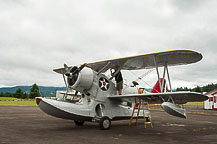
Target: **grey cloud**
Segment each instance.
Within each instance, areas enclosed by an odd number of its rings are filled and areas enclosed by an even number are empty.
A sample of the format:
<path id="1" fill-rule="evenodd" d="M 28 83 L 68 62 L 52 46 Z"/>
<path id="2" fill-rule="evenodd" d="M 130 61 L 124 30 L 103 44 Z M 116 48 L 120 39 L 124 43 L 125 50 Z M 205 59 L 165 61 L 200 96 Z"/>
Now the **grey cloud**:
<path id="1" fill-rule="evenodd" d="M 188 1 L 178 0 L 172 1 L 174 0 L 170 0 L 170 1 L 172 4 L 173 5 L 179 9 L 181 10 L 179 11 L 184 11 L 182 10 L 187 11 L 185 10 L 190 11 L 192 11 L 199 8 L 203 3 L 204 5 L 204 2 L 207 3 L 203 0 L 194 0 Z"/>
<path id="2" fill-rule="evenodd" d="M 152 52 L 181 48 L 186 48 L 195 50 L 200 52 L 205 56 L 201 62 L 187 66 L 180 67 L 170 67 L 172 77 L 174 83 L 174 87 L 181 85 L 193 86 L 216 82 L 216 65 L 214 58 L 217 52 L 216 46 L 217 30 L 215 27 L 217 23 L 216 18 L 217 11 L 215 7 L 216 1 L 174 1 L 170 0 L 162 1 L 124 1 L 126 0 L 114 1 L 109 0 L 103 1 L 98 0 L 90 1 L 65 1 L 41 0 L 37 1 L 33 0 L 28 1 L 24 0 L 15 1 L 12 0 L 8 1 L 0 1 L 0 64 L 0 86 L 22 85 L 31 84 L 36 82 L 42 85 L 63 86 L 64 84 L 60 75 L 56 74 L 52 71 L 53 68 L 62 67 L 64 63 L 71 65 L 78 65 L 82 63 L 121 57 Z M 145 79 L 150 85 L 154 85 L 156 77 L 155 71 Z M 131 79 L 130 73 L 124 71 L 125 78 Z M 144 71 L 138 72 L 138 75 L 144 73 Z"/>

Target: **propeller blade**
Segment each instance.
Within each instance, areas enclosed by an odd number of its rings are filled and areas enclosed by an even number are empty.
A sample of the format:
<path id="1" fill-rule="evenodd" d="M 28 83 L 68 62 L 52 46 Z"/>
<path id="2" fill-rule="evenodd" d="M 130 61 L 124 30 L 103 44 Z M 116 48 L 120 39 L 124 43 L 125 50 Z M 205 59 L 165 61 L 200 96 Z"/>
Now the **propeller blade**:
<path id="1" fill-rule="evenodd" d="M 69 67 L 65 64 L 64 63 L 64 68 L 66 72 L 65 74 L 66 76 L 70 76 L 70 71 Z"/>
<path id="2" fill-rule="evenodd" d="M 64 66 L 65 70 L 67 70 L 68 72 L 69 68 L 65 63 Z"/>
<path id="3" fill-rule="evenodd" d="M 63 77 L 66 88 L 68 87 L 65 77 L 64 73 L 63 76 Z"/>
<path id="4" fill-rule="evenodd" d="M 68 87 L 65 76 L 63 73 L 63 77 L 66 88 L 66 92 L 63 97 L 63 98 L 65 102 L 67 95 L 68 91 Z"/>
<path id="5" fill-rule="evenodd" d="M 87 64 L 88 63 L 85 63 L 83 64 L 72 73 L 72 75 L 79 73 Z"/>

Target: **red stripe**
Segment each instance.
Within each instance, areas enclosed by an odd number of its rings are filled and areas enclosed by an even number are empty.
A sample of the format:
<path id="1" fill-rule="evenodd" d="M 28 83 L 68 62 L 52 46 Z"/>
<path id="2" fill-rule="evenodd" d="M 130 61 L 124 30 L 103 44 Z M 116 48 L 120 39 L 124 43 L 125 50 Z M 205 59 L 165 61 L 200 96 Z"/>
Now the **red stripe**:
<path id="1" fill-rule="evenodd" d="M 212 92 L 216 90 L 217 90 L 217 88 L 215 89 L 214 89 L 204 94 L 205 95 L 207 95 Z"/>
<path id="2" fill-rule="evenodd" d="M 213 93 L 210 95 L 214 95 L 217 94 L 217 92 Z"/>

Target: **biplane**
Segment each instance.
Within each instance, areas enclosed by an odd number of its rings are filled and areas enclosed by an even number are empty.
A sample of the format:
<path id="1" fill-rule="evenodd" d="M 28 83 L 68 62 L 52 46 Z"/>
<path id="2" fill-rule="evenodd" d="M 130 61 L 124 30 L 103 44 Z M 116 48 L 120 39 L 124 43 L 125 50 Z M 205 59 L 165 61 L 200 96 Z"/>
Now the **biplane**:
<path id="1" fill-rule="evenodd" d="M 182 105 L 188 102 L 197 102 L 207 100 L 207 96 L 193 92 L 172 92 L 171 82 L 168 67 L 170 66 L 185 65 L 198 62 L 202 59 L 202 55 L 200 53 L 190 50 L 169 50 L 171 51 L 166 51 L 121 58 L 102 61 L 91 63 L 86 63 L 79 66 L 67 66 L 65 63 L 63 68 L 54 69 L 54 71 L 62 75 L 66 86 L 66 91 L 63 95 L 63 98 L 57 99 L 56 100 L 38 97 L 36 98 L 36 102 L 42 111 L 52 116 L 60 118 L 74 120 L 75 124 L 81 126 L 86 121 L 99 123 L 100 129 L 109 129 L 111 125 L 111 121 L 118 120 L 129 119 L 132 121 L 133 118 L 143 115 L 145 121 L 149 121 L 150 115 L 149 111 L 144 110 L 145 104 L 161 104 L 162 109 L 171 115 L 183 118 L 186 118 L 186 111 Z M 114 67 L 118 68 L 117 72 L 124 70 L 156 69 L 157 77 L 157 82 L 156 86 L 159 88 L 154 92 L 140 91 L 138 83 L 134 82 L 132 86 L 124 87 L 123 89 L 122 96 L 117 94 L 115 83 L 113 79 L 115 75 L 111 76 L 107 76 L 105 72 Z M 80 102 L 67 100 L 67 96 L 73 96 L 80 97 Z M 159 67 L 163 67 L 163 77 L 160 76 Z M 137 113 L 135 115 L 136 103 L 138 107 L 139 102 L 139 109 L 137 109 Z M 143 107 L 143 112 L 139 111 L 141 104 Z M 168 87 L 165 88 L 166 78 L 168 82 Z M 71 89 L 76 92 L 72 94 Z"/>

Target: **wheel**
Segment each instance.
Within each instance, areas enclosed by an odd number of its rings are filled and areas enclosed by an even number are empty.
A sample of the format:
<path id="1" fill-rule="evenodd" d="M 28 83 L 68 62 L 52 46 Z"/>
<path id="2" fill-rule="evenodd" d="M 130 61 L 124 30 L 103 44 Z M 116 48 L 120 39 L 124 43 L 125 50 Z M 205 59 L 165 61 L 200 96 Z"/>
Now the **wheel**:
<path id="1" fill-rule="evenodd" d="M 99 122 L 100 129 L 104 130 L 108 130 L 110 128 L 111 124 L 111 120 L 107 117 L 102 117 Z"/>
<path id="2" fill-rule="evenodd" d="M 144 118 L 146 119 L 146 122 L 150 122 L 150 121 L 149 117 Z"/>
<path id="3" fill-rule="evenodd" d="M 75 121 L 77 120 L 74 121 L 77 126 L 82 126 L 84 123 L 84 121 Z"/>

